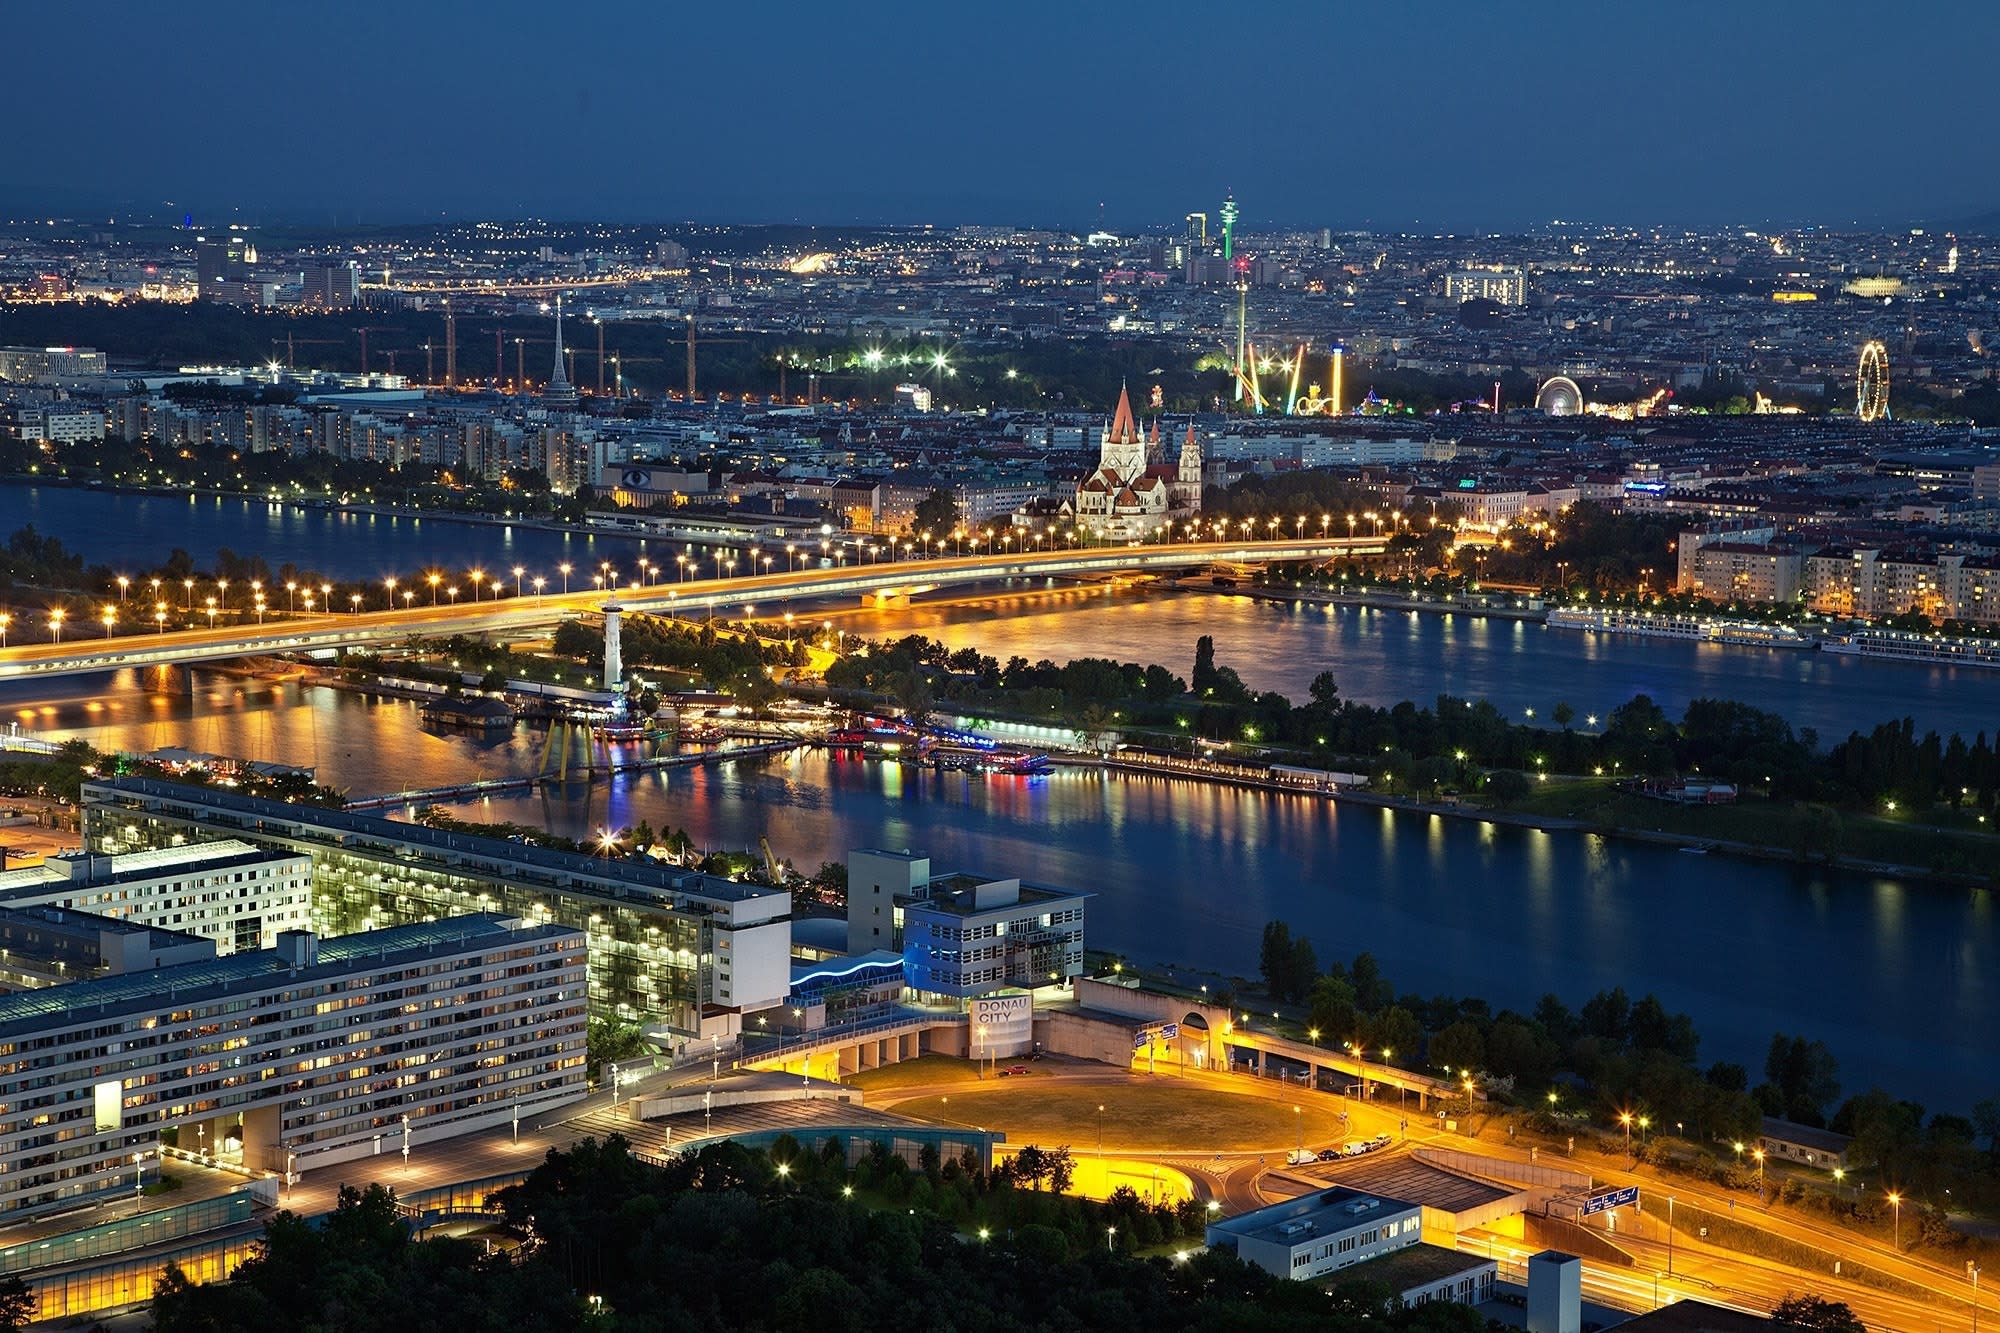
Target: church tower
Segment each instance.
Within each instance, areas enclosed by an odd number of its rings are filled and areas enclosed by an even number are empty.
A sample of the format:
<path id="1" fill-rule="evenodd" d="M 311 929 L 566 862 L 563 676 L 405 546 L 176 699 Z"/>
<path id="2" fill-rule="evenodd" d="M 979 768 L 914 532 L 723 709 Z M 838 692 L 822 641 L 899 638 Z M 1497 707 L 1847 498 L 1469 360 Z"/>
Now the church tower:
<path id="1" fill-rule="evenodd" d="M 1106 431 L 1100 450 L 1100 468 L 1114 472 L 1120 481 L 1128 484 L 1143 473 L 1146 467 L 1146 445 L 1133 413 L 1127 389 L 1123 385 L 1112 421 Z"/>
<path id="2" fill-rule="evenodd" d="M 1180 450 L 1176 484 L 1177 497 L 1190 510 L 1199 510 L 1202 496 L 1204 460 L 1202 450 L 1197 438 L 1194 424 L 1190 422 Z"/>

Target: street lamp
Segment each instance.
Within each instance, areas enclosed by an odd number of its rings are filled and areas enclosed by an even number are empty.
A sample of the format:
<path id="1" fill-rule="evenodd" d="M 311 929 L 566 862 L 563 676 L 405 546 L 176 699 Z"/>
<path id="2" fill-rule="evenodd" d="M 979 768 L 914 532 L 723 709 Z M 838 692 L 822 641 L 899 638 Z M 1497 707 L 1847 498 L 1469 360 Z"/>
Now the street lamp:
<path id="1" fill-rule="evenodd" d="M 547 581 L 545 577 L 538 576 L 530 581 L 537 594 L 538 602 L 542 596 Z"/>
<path id="2" fill-rule="evenodd" d="M 56 608 L 50 612 L 50 620 L 53 642 L 60 644 L 62 626 L 65 615 L 64 609 Z"/>
<path id="3" fill-rule="evenodd" d="M 6 644 L 6 636 L 11 623 L 12 616 L 7 613 L 0 613 L 0 648 L 4 648 Z"/>
<path id="4" fill-rule="evenodd" d="M 1667 1275 L 1672 1276 L 1674 1256 L 1673 1250 L 1674 1244 L 1674 1215 L 1676 1199 L 1670 1195 L 1668 1199 L 1669 1207 L 1669 1234 L 1668 1238 Z"/>
<path id="5" fill-rule="evenodd" d="M 467 574 L 475 589 L 475 601 L 480 601 L 481 585 L 486 577 L 483 570 L 475 569 Z"/>
<path id="6" fill-rule="evenodd" d="M 516 592 L 517 598 L 521 595 L 522 585 L 522 579 L 524 572 L 524 567 L 519 565 L 512 567 L 512 572 L 516 585 Z"/>
<path id="7" fill-rule="evenodd" d="M 569 579 L 574 567 L 568 562 L 558 564 L 558 569 L 563 577 L 563 591 L 565 595 L 569 592 Z"/>
<path id="8" fill-rule="evenodd" d="M 1623 1127 L 1625 1139 L 1625 1152 L 1628 1158 L 1631 1154 L 1631 1130 L 1633 1122 L 1633 1117 L 1630 1111 L 1620 1113 L 1618 1119 Z"/>
<path id="9" fill-rule="evenodd" d="M 1892 1207 L 1894 1215 L 1893 1248 L 1900 1252 L 1900 1215 L 1901 1197 L 1898 1192 L 1892 1191 L 1887 1194 L 1887 1198 Z"/>
<path id="10" fill-rule="evenodd" d="M 296 613 L 296 595 L 298 584 L 294 581 L 289 581 L 285 584 L 288 595 L 288 614 Z"/>
<path id="11" fill-rule="evenodd" d="M 386 594 L 385 601 L 385 608 L 393 611 L 395 594 L 398 580 L 391 576 L 384 579 L 385 590 Z"/>
<path id="12" fill-rule="evenodd" d="M 108 605 L 101 610 L 100 618 L 105 628 L 105 638 L 111 637 L 117 614 L 115 608 Z"/>
<path id="13" fill-rule="evenodd" d="M 130 580 L 127 576 L 119 575 L 116 580 L 119 590 L 121 603 L 126 600 L 127 590 L 129 586 Z"/>
<path id="14" fill-rule="evenodd" d="M 426 575 L 426 581 L 430 587 L 432 600 L 431 605 L 435 607 L 437 605 L 438 591 L 442 581 L 441 575 L 434 571 Z"/>

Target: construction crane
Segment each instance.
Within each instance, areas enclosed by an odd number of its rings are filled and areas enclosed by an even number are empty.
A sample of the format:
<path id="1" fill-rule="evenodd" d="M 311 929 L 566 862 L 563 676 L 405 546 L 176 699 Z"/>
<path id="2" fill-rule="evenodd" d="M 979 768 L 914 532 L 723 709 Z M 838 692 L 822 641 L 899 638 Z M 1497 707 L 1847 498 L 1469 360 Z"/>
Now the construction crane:
<path id="1" fill-rule="evenodd" d="M 696 354 L 697 342 L 696 317 L 692 313 L 687 316 L 686 339 L 686 400 L 690 405 L 696 400 L 697 366 Z M 706 344 L 729 343 L 746 343 L 748 339 L 738 338 L 709 338 L 700 339 Z"/>
<path id="2" fill-rule="evenodd" d="M 360 351 L 361 373 L 365 375 L 369 372 L 368 337 L 369 333 L 390 332 L 401 332 L 401 329 L 393 326 L 364 326 L 350 330 L 360 336 Z"/>
<path id="3" fill-rule="evenodd" d="M 609 358 L 614 377 L 614 396 L 621 398 L 625 396 L 623 373 L 624 366 L 628 363 L 644 363 L 659 364 L 663 358 L 641 356 L 625 357 L 618 349 L 614 348 L 611 352 Z"/>
<path id="4" fill-rule="evenodd" d="M 295 369 L 295 345 L 337 345 L 343 340 L 329 339 L 298 339 L 289 332 L 282 343 L 286 350 L 286 369 Z M 272 347 L 280 345 L 278 340 L 272 340 Z"/>

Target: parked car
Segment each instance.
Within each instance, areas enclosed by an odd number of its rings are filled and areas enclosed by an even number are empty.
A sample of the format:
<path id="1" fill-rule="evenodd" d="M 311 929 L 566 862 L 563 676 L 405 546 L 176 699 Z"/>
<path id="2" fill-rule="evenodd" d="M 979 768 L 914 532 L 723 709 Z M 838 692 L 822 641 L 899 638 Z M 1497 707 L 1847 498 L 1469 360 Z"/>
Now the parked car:
<path id="1" fill-rule="evenodd" d="M 1300 1149 L 1289 1150 L 1287 1157 L 1287 1164 L 1295 1166 L 1309 1164 L 1317 1160 L 1314 1153 Z"/>

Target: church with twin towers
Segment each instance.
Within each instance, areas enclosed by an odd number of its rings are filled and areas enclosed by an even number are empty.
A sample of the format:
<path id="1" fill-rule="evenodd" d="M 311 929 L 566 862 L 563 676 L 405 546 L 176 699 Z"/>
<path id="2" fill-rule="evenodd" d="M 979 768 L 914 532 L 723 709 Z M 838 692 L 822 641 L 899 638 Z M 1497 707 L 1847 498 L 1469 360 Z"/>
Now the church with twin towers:
<path id="1" fill-rule="evenodd" d="M 1177 461 L 1170 461 L 1162 445 L 1158 420 L 1153 421 L 1149 433 L 1141 428 L 1132 410 L 1127 389 L 1122 386 L 1118 403 L 1102 438 L 1098 467 L 1080 483 L 1068 517 L 1094 537 L 1115 541 L 1146 540 L 1172 524 L 1188 522 L 1201 510 L 1204 460 L 1192 421 L 1180 443 Z"/>

